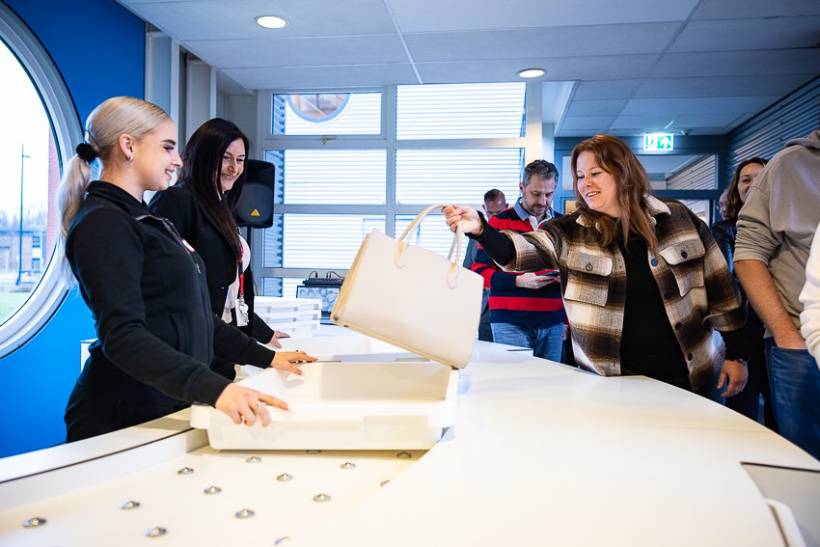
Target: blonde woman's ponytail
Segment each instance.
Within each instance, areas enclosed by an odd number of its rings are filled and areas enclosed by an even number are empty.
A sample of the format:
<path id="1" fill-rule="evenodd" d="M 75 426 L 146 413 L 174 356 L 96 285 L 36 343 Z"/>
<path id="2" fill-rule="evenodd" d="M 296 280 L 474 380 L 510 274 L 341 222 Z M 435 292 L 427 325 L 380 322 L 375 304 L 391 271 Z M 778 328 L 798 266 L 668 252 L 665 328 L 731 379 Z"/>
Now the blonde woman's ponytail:
<path id="1" fill-rule="evenodd" d="M 78 212 L 91 178 L 91 167 L 87 161 L 78 155 L 74 155 L 66 165 L 57 194 L 57 201 L 61 222 L 61 237 L 64 241 L 67 235 L 70 224 Z"/>

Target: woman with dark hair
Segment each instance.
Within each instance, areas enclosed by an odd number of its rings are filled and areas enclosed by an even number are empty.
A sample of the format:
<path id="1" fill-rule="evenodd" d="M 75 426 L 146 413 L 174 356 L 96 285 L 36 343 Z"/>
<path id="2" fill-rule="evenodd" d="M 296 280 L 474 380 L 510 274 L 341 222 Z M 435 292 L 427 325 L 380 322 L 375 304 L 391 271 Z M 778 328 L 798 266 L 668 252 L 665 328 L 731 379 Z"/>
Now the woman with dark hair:
<path id="1" fill-rule="evenodd" d="M 212 308 L 215 314 L 227 322 L 237 326 L 248 335 L 263 343 L 277 348 L 281 347 L 277 339 L 288 335 L 273 331 L 254 311 L 254 293 L 252 273 L 250 269 L 250 249 L 240 234 L 233 211 L 241 190 L 249 143 L 247 138 L 234 123 L 220 118 L 214 118 L 201 125 L 190 138 L 182 154 L 183 163 L 177 184 L 155 195 L 149 207 L 156 213 L 171 220 L 181 235 L 202 257 L 206 265 L 207 279 Z M 231 380 L 235 376 L 233 364 L 217 356 L 213 364 L 213 368 Z"/>
<path id="2" fill-rule="evenodd" d="M 765 327 L 751 306 L 748 306 L 748 318 L 744 330 L 749 353 L 748 365 L 749 377 L 746 389 L 738 395 L 726 400 L 726 406 L 756 421 L 759 415 L 761 394 L 764 399 L 764 423 L 768 428 L 777 429 L 771 406 L 770 391 L 765 360 L 764 339 Z M 759 174 L 765 167 L 767 160 L 759 157 L 754 157 L 742 161 L 737 167 L 727 191 L 727 206 L 726 215 L 723 220 L 714 223 L 711 230 L 717 244 L 727 261 L 730 270 L 734 273 L 733 260 L 737 230 L 736 226 L 739 212 L 748 195 L 749 190 Z M 744 303 L 746 298 L 738 282 Z"/>
<path id="3" fill-rule="evenodd" d="M 712 231 L 714 237 L 729 265 L 729 269 L 733 271 L 733 259 L 736 234 L 736 225 L 739 211 L 745 201 L 752 184 L 767 163 L 765 159 L 755 157 L 742 161 L 737 167 L 726 193 L 727 197 L 726 210 L 722 220 L 713 224 Z"/>
<path id="4" fill-rule="evenodd" d="M 728 384 L 723 396 L 734 396 L 743 389 L 747 375 L 742 330 L 744 315 L 740 298 L 725 261 L 705 224 L 679 202 L 662 202 L 650 195 L 649 177 L 633 153 L 617 138 L 600 134 L 576 145 L 571 159 L 578 210 L 547 222 L 537 232 L 519 233 L 491 228 L 482 216 L 469 206 L 447 206 L 445 212 L 451 230 L 460 222 L 464 232 L 477 239 L 494 260 L 505 269 L 515 271 L 559 270 L 564 307 L 569 321 L 575 359 L 579 366 L 603 375 L 641 374 L 709 396 L 717 367 L 721 367 L 716 389 Z M 721 332 L 726 347 L 713 335 L 713 327 Z"/>

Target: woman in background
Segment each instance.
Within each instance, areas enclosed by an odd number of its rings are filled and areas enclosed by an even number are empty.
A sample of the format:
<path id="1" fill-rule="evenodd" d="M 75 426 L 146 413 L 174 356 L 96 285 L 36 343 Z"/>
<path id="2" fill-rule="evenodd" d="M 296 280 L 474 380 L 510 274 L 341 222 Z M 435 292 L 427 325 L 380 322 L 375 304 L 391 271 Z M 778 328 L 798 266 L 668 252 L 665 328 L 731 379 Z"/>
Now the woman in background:
<path id="1" fill-rule="evenodd" d="M 61 220 L 62 248 L 85 301 L 94 315 L 97 340 L 90 346 L 90 355 L 70 396 L 65 413 L 68 441 L 75 441 L 152 420 L 178 410 L 194 402 L 210 404 L 229 415 L 235 423 L 253 424 L 258 417 L 265 426 L 270 418 L 262 402 L 285 409 L 287 404 L 266 394 L 234 384 L 209 368 L 214 352 L 244 363 L 302 374 L 296 363 L 315 360 L 302 353 L 276 353 L 212 316 L 201 258 L 183 241 L 168 220 L 152 215 L 143 201 L 144 192 L 165 189 L 181 163 L 176 147 L 177 128 L 161 107 L 130 97 L 113 97 L 95 108 L 86 122 L 86 141 L 77 146 L 77 154 L 68 162 L 58 195 Z M 100 180 L 90 181 L 90 164 L 99 158 L 102 165 Z"/>
<path id="2" fill-rule="evenodd" d="M 757 422 L 759 414 L 761 394 L 764 400 L 764 423 L 768 428 L 776 429 L 771 402 L 763 339 L 765 331 L 765 327 L 751 306 L 747 306 L 747 322 L 744 328 L 749 355 L 748 363 L 749 377 L 746 388 L 737 396 L 726 399 L 725 405 Z M 748 195 L 749 190 L 757 177 L 767 163 L 765 159 L 754 157 L 742 162 L 738 165 L 727 191 L 727 205 L 725 219 L 713 224 L 712 231 L 715 240 L 727 261 L 730 270 L 734 273 L 733 260 L 737 230 L 736 226 L 739 212 Z M 737 283 L 745 305 L 747 301 L 741 286 Z"/>
<path id="3" fill-rule="evenodd" d="M 579 366 L 603 375 L 642 374 L 678 387 L 711 396 L 712 388 L 726 388 L 723 396 L 733 396 L 742 391 L 747 377 L 742 330 L 744 315 L 739 295 L 724 259 L 705 224 L 683 205 L 673 201 L 664 203 L 650 195 L 649 177 L 636 157 L 622 141 L 612 136 L 598 135 L 576 145 L 571 156 L 575 194 L 579 207 L 572 213 L 546 222 L 541 229 L 526 234 L 492 228 L 471 206 L 446 206 L 446 220 L 452 231 L 460 221 L 464 232 L 478 241 L 499 266 L 512 271 L 560 270 L 562 294 L 570 328 L 575 360 Z M 712 333 L 718 328 L 725 342 L 725 352 Z M 713 383 L 718 370 L 719 376 L 716 387 Z"/>
<path id="4" fill-rule="evenodd" d="M 155 195 L 150 206 L 155 213 L 171 220 L 184 239 L 199 253 L 206 265 L 208 288 L 212 310 L 225 321 L 239 327 L 244 333 L 265 344 L 279 349 L 278 339 L 288 335 L 273 331 L 254 311 L 254 294 L 253 277 L 250 268 L 250 249 L 238 229 L 233 210 L 240 194 L 249 144 L 246 136 L 231 122 L 218 117 L 203 123 L 190 138 L 182 154 L 183 164 L 177 184 Z M 234 377 L 234 363 L 218 355 L 213 367 L 230 380 Z"/>

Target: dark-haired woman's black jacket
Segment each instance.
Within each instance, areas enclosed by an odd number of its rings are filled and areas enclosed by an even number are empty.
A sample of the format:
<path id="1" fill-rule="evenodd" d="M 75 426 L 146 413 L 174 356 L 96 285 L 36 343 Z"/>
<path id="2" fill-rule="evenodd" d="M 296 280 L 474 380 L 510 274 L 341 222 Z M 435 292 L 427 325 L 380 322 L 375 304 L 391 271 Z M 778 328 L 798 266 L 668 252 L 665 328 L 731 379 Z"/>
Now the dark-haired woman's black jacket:
<path id="1" fill-rule="evenodd" d="M 275 353 L 236 329 L 213 317 L 205 281 L 205 267 L 200 257 L 186 249 L 170 222 L 151 214 L 145 205 L 117 186 L 96 180 L 90 184 L 80 209 L 70 225 L 66 241 L 66 256 L 77 280 L 83 298 L 93 313 L 97 337 L 90 349 L 90 356 L 71 394 L 66 410 L 67 440 L 73 441 L 141 423 L 170 413 L 195 402 L 214 404 L 229 381 L 208 367 L 215 355 L 260 367 L 268 367 Z"/>
<path id="2" fill-rule="evenodd" d="M 713 224 L 711 230 L 714 238 L 717 244 L 727 261 L 728 265 L 730 271 L 734 272 L 733 263 L 734 249 L 737 231 L 736 225 L 737 219 L 724 219 Z"/>
<path id="3" fill-rule="evenodd" d="M 765 400 L 764 410 L 765 424 L 774 429 L 775 423 L 772 409 L 770 391 L 763 342 L 765 327 L 748 300 L 742 285 L 735 279 L 744 303 L 747 307 L 747 321 L 743 331 L 749 351 L 748 362 L 748 370 L 749 374 L 746 386 L 740 394 L 726 400 L 725 405 L 757 422 L 759 412 L 759 398 L 762 393 Z M 717 244 L 727 261 L 730 271 L 734 274 L 733 260 L 737 231 L 737 219 L 723 219 L 713 224 L 711 230 Z"/>
<path id="4" fill-rule="evenodd" d="M 199 204 L 195 196 L 185 184 L 178 184 L 154 195 L 149 208 L 158 215 L 170 219 L 182 235 L 196 250 L 205 262 L 208 273 L 208 288 L 212 310 L 220 318 L 225 305 L 228 288 L 237 276 L 237 263 L 228 240 L 224 237 Z M 249 314 L 249 326 L 240 327 L 242 331 L 263 343 L 268 343 L 275 333 L 254 311 L 254 293 L 252 273 L 250 267 L 245 270 L 244 295 Z"/>

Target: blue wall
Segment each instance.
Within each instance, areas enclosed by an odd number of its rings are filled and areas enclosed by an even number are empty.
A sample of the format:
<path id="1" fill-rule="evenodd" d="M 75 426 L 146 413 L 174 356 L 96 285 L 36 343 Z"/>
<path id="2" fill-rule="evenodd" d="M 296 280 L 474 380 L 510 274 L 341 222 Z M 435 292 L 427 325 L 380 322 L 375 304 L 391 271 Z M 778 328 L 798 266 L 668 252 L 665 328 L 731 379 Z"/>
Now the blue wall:
<path id="1" fill-rule="evenodd" d="M 143 96 L 144 82 L 144 23 L 112 0 L 7 0 L 6 2 L 30 28 L 51 56 L 62 75 L 74 102 L 79 119 L 83 121 L 95 106 L 110 96 L 120 95 Z M 54 317 L 28 344 L 0 361 L 0 385 L 4 410 L 0 415 L 0 457 L 38 449 L 61 443 L 65 435 L 63 412 L 70 391 L 79 372 L 80 354 L 80 340 L 94 337 L 92 317 L 75 289 L 68 296 Z"/>

